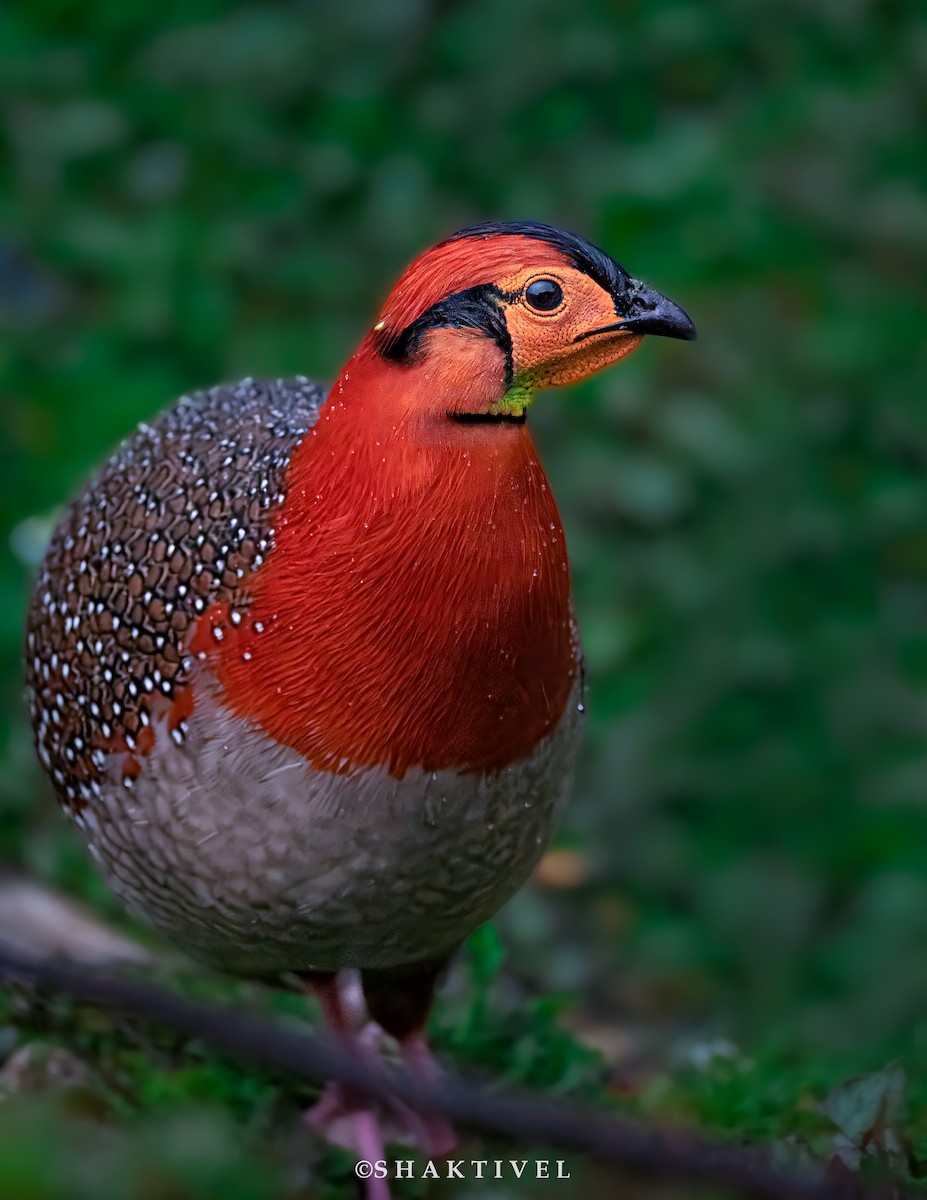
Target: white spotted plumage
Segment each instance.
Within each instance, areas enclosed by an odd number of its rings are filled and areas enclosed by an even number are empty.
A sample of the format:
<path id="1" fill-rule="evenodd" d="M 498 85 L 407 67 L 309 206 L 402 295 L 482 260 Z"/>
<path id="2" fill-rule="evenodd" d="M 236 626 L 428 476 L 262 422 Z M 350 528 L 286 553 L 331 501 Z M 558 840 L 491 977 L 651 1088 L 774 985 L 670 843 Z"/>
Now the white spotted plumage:
<path id="1" fill-rule="evenodd" d="M 274 542 L 271 516 L 285 497 L 284 477 L 293 450 L 316 419 L 326 390 L 302 378 L 271 383 L 249 380 L 184 397 L 156 421 L 140 425 L 67 510 L 53 536 L 35 586 L 27 632 L 27 685 L 40 760 L 50 773 L 65 809 L 74 812 L 97 800 L 101 765 L 113 740 L 132 748 L 140 730 L 147 726 L 152 695 L 170 699 L 186 682 L 191 661 L 184 644 L 196 619 L 211 603 L 236 600 L 248 575 L 262 564 Z"/>

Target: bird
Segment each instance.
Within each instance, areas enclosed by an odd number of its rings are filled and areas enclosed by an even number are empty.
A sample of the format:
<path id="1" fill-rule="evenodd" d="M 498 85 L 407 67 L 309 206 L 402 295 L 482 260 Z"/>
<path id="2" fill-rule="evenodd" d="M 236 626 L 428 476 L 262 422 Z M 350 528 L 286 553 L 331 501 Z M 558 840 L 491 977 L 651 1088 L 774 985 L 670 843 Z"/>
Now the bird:
<path id="1" fill-rule="evenodd" d="M 233 975 L 287 983 L 318 995 L 333 1031 L 357 1045 L 395 1038 L 415 1071 L 436 1070 L 424 1033 L 437 979 L 460 945 L 519 889 L 539 862 L 564 810 L 585 718 L 583 665 L 561 518 L 525 418 L 538 390 L 576 382 L 628 356 L 648 334 L 691 341 L 696 331 L 687 314 L 580 235 L 534 222 L 489 222 L 464 229 L 424 252 L 405 270 L 331 389 L 306 379 L 240 382 L 192 393 L 131 433 L 63 513 L 38 572 L 26 625 L 26 682 L 38 756 L 64 808 L 119 899 L 197 960 Z M 388 1117 L 360 1097 L 333 1090 L 314 1109 L 316 1127 L 369 1160 L 381 1159 Z"/>

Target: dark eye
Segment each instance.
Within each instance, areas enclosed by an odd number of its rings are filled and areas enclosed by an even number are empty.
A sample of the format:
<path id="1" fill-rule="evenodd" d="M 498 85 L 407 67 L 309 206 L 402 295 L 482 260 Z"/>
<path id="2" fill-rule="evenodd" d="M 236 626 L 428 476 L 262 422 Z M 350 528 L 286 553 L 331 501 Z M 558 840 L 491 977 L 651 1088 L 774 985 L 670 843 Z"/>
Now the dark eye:
<path id="1" fill-rule="evenodd" d="M 532 282 L 526 289 L 525 295 L 528 305 L 538 311 L 548 312 L 557 308 L 563 300 L 563 293 L 559 284 L 552 280 L 546 279 L 540 279 Z"/>

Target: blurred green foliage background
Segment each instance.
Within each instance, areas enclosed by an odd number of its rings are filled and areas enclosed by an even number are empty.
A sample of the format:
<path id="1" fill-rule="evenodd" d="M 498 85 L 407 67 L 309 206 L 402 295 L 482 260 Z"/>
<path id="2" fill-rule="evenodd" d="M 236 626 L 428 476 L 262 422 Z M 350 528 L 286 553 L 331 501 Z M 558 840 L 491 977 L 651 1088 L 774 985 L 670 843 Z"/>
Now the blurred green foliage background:
<path id="1" fill-rule="evenodd" d="M 511 970 L 541 991 L 570 994 L 601 1022 L 657 1029 L 703 1026 L 756 1047 L 782 1042 L 811 1055 L 842 1054 L 861 1069 L 898 1052 L 917 1071 L 914 1043 L 927 1002 L 927 98 L 927 11 L 919 0 L 720 0 L 703 6 L 678 0 L 430 0 L 282 2 L 6 0 L 0 21 L 0 859 L 108 905 L 34 764 L 21 702 L 20 635 L 38 527 L 120 437 L 183 391 L 247 374 L 332 376 L 367 326 L 392 278 L 430 241 L 482 218 L 542 219 L 583 233 L 689 310 L 701 333 L 697 345 L 649 342 L 630 362 L 575 391 L 543 395 L 531 416 L 568 528 L 578 608 L 588 653 L 592 727 L 561 846 L 573 851 L 571 887 L 527 889 L 503 916 Z"/>

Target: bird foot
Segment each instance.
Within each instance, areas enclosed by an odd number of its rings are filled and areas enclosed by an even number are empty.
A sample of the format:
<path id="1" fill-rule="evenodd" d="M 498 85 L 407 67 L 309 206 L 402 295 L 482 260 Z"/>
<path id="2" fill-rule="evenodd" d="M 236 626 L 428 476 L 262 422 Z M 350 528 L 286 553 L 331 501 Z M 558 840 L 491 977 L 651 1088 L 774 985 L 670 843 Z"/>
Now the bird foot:
<path id="1" fill-rule="evenodd" d="M 439 1117 L 422 1115 L 397 1099 L 373 1100 L 342 1084 L 329 1083 L 317 1103 L 304 1115 L 308 1124 L 329 1142 L 366 1157 L 359 1147 L 360 1137 L 369 1138 L 371 1121 L 375 1123 L 382 1159 L 384 1143 L 396 1143 L 409 1146 L 430 1157 L 438 1157 L 450 1153 L 457 1143 L 457 1137 L 451 1125 Z M 440 1072 L 422 1037 L 417 1037 L 408 1041 L 402 1048 L 407 1067 L 412 1072 L 431 1082 Z M 350 1044 L 355 1051 L 372 1063 L 377 1063 L 385 1032 L 374 1022 L 368 1022 L 363 1028 L 353 1033 Z"/>
<path id="2" fill-rule="evenodd" d="M 429 1158 L 448 1156 L 456 1147 L 459 1139 L 453 1127 L 446 1121 L 439 1117 L 420 1115 L 409 1110 L 409 1117 L 416 1125 L 416 1146 Z"/>
<path id="3" fill-rule="evenodd" d="M 320 1099 L 305 1115 L 306 1123 L 328 1142 L 342 1147 L 369 1161 L 383 1160 L 387 1143 L 406 1145 L 421 1152 L 428 1157 L 440 1157 L 451 1152 L 458 1140 L 451 1126 L 439 1118 L 421 1115 L 398 1100 L 374 1101 L 341 1084 L 333 1083 L 326 1086 Z M 376 1150 L 371 1159 L 371 1150 Z"/>
<path id="4" fill-rule="evenodd" d="M 330 1083 L 325 1088 L 320 1098 L 313 1107 L 305 1112 L 304 1117 L 307 1124 L 330 1144 L 337 1145 L 358 1154 L 360 1153 L 357 1119 L 362 1110 L 347 1088 L 340 1084 Z"/>
<path id="5" fill-rule="evenodd" d="M 350 1150 L 363 1160 L 376 1163 L 385 1160 L 385 1143 L 397 1143 L 410 1146 L 431 1158 L 446 1155 L 457 1145 L 457 1137 L 451 1126 L 439 1117 L 420 1114 L 395 1098 L 375 1100 L 346 1085 L 332 1082 L 327 1085 L 317 1103 L 305 1115 L 306 1123 L 328 1142 Z M 351 1002 L 350 977 L 344 974 L 341 979 L 331 978 L 318 980 L 312 985 L 324 1006 L 330 1023 L 347 1047 L 371 1063 L 378 1063 L 385 1030 L 373 1020 L 363 1024 L 363 1004 Z M 416 1033 L 400 1042 L 401 1053 L 410 1072 L 430 1083 L 440 1076 L 440 1071 L 421 1033 Z M 372 1177 L 368 1184 L 368 1200 L 388 1198 L 385 1182 Z"/>
<path id="6" fill-rule="evenodd" d="M 390 1200 L 390 1191 L 387 1178 L 379 1173 L 376 1165 L 386 1162 L 385 1141 L 387 1133 L 382 1126 L 377 1112 L 368 1107 L 361 1107 L 359 1098 L 342 1084 L 329 1084 L 317 1104 L 305 1114 L 305 1121 L 329 1143 L 341 1146 L 355 1154 L 360 1161 L 371 1164 L 371 1173 L 365 1177 L 364 1192 L 367 1200 Z"/>

